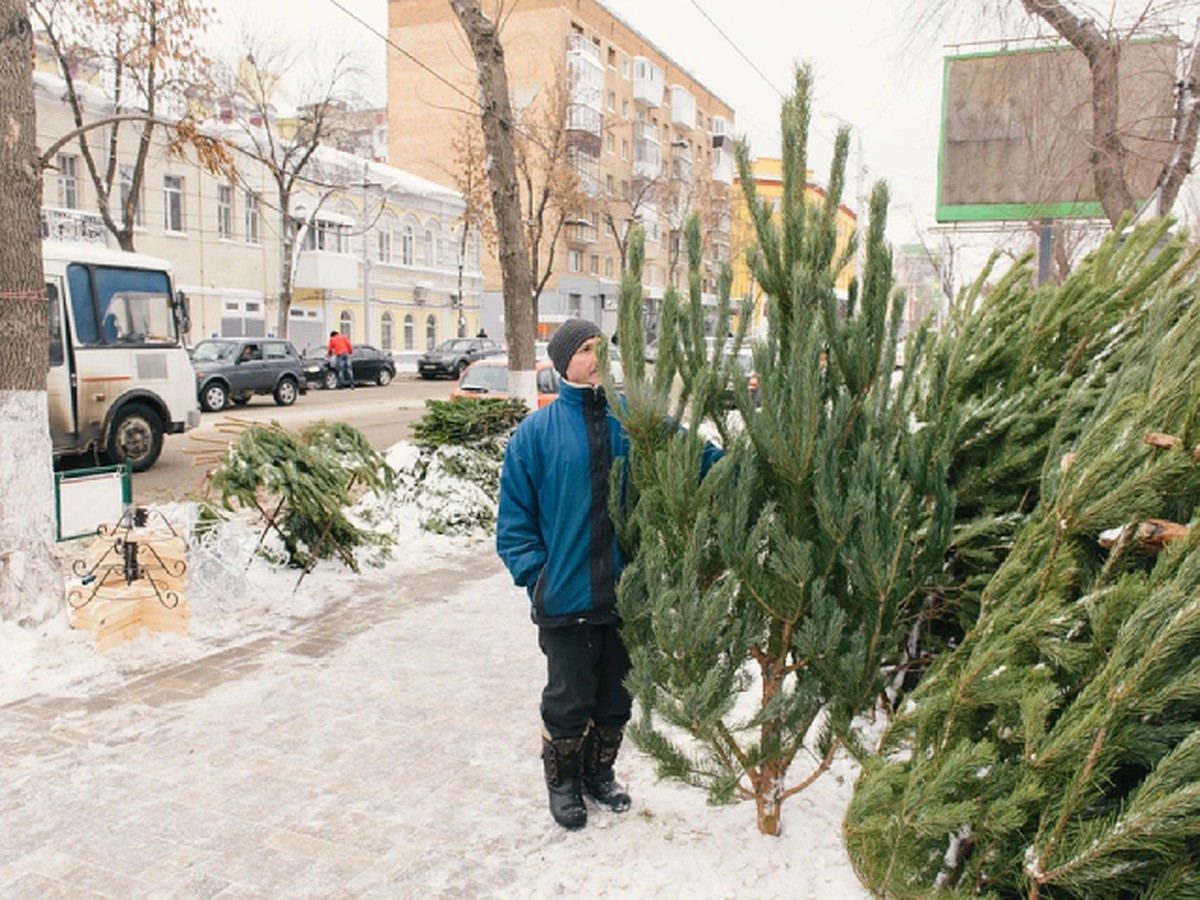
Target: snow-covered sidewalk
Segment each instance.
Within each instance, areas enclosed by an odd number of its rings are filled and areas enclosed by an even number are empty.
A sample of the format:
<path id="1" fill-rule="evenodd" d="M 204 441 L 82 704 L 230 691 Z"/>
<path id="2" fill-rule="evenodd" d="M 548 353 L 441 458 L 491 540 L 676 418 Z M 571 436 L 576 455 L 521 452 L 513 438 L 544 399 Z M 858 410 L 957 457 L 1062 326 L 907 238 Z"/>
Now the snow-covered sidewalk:
<path id="1" fill-rule="evenodd" d="M 338 596 L 306 618 L 296 612 L 243 642 L 203 623 L 204 611 L 197 610 L 193 637 L 145 636 L 106 659 L 66 666 L 56 679 L 37 678 L 38 655 L 55 642 L 45 636 L 33 650 L 1 634 L 0 646 L 9 652 L 0 704 L 0 895 L 51 897 L 482 897 L 602 896 L 852 898 L 865 896 L 841 848 L 840 823 L 854 773 L 845 761 L 784 807 L 784 835 L 776 840 L 756 834 L 753 806 L 709 807 L 700 791 L 656 781 L 651 763 L 628 744 L 617 767 L 635 799 L 632 811 L 619 816 L 592 808 L 588 828 L 565 833 L 548 816 L 540 767 L 537 701 L 544 673 L 524 595 L 513 586 L 486 542 L 442 541 L 433 559 L 429 542 L 399 548 L 392 564 L 355 576 L 329 564 L 288 600 L 294 569 L 279 578 L 265 605 L 291 605 L 322 590 Z M 92 654 L 82 635 L 58 635 L 60 653 Z M 37 686 L 22 695 L 10 677 Z"/>

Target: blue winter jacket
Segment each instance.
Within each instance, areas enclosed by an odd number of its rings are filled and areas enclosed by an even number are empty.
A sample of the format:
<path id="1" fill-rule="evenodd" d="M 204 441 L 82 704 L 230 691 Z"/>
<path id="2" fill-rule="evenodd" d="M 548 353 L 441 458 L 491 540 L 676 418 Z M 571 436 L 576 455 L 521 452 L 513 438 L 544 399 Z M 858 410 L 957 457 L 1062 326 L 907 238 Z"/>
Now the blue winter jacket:
<path id="1" fill-rule="evenodd" d="M 610 413 L 603 389 L 561 383 L 557 400 L 524 418 L 509 441 L 502 470 L 496 538 L 497 551 L 517 585 L 526 587 L 530 597 L 532 619 L 539 625 L 552 626 L 582 623 L 616 623 L 616 586 L 623 564 L 608 509 L 609 477 L 613 460 L 627 456 L 630 442 L 618 420 Z"/>

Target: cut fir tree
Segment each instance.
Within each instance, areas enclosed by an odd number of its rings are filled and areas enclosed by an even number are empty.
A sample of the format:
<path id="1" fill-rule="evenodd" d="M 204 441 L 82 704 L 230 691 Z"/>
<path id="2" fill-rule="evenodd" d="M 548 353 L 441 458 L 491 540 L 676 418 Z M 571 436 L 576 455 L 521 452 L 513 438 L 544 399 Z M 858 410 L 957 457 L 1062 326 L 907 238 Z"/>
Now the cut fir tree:
<path id="1" fill-rule="evenodd" d="M 945 448 L 910 426 L 912 380 L 893 381 L 900 297 L 892 297 L 891 252 L 883 241 L 888 191 L 880 184 L 872 194 L 864 277 L 841 303 L 835 292 L 836 275 L 854 258 L 855 241 L 839 248 L 835 227 L 850 133 L 839 132 L 828 193 L 816 203 L 806 190 L 806 141 L 810 111 L 811 73 L 802 67 L 781 114 L 784 189 L 780 224 L 755 192 L 746 145 L 737 146 L 737 158 L 757 240 L 749 255 L 753 276 L 770 299 L 768 338 L 753 351 L 761 405 L 755 405 L 742 381 L 729 386 L 733 368 L 719 342 L 712 360 L 705 359 L 699 225 L 688 225 L 689 290 L 686 303 L 672 290 L 665 298 L 654 378 L 648 382 L 642 370 L 640 255 L 635 248 L 621 294 L 620 323 L 627 401 L 619 410 L 633 446 L 626 467 L 614 477 L 613 512 L 631 561 L 620 584 L 619 604 L 633 667 L 628 684 L 640 707 L 629 733 L 657 762 L 660 774 L 705 787 L 714 801 L 753 799 L 761 832 L 779 834 L 782 804 L 828 769 L 838 748 L 862 752 L 853 720 L 874 707 L 908 630 L 923 584 L 941 564 L 952 512 L 945 486 Z M 705 425 L 721 435 L 725 457 L 700 480 Z M 721 279 L 716 334 L 729 333 L 729 273 Z M 918 337 L 907 352 L 911 366 L 920 358 L 924 342 Z M 743 426 L 735 428 L 726 412 L 730 395 Z M 682 430 L 666 424 L 671 413 L 691 426 Z M 744 309 L 735 349 L 749 316 Z"/>

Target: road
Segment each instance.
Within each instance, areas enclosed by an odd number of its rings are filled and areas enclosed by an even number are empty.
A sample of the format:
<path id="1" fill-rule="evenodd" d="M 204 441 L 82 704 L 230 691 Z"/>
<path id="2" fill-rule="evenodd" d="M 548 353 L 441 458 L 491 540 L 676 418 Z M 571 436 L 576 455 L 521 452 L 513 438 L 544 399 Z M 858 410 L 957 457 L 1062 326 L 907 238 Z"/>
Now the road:
<path id="1" fill-rule="evenodd" d="M 354 390 L 327 391 L 311 389 L 290 407 L 280 407 L 268 396 L 256 396 L 245 407 L 234 407 L 220 413 L 203 413 L 200 427 L 185 434 L 167 436 L 160 459 L 151 470 L 132 476 L 133 504 L 144 505 L 182 500 L 203 488 L 208 465 L 197 463 L 197 452 L 212 450 L 214 440 L 227 442 L 237 436 L 217 430 L 217 424 L 231 417 L 240 421 L 263 422 L 274 420 L 288 429 L 298 431 L 310 423 L 323 419 L 345 422 L 361 431 L 376 450 L 385 451 L 396 443 L 410 438 L 410 427 L 423 416 L 427 399 L 447 399 L 455 382 L 447 380 L 427 381 L 410 372 L 398 372 L 395 380 L 387 387 L 361 386 Z"/>

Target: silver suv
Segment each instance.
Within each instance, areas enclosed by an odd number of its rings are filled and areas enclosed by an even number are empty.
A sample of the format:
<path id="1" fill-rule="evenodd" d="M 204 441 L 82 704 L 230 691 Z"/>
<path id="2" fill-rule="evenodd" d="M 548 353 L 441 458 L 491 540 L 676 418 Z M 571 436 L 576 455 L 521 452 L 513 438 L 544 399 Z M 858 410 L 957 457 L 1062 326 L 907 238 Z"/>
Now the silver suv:
<path id="1" fill-rule="evenodd" d="M 308 391 L 302 359 L 290 341 L 271 338 L 218 338 L 199 342 L 191 351 L 191 361 L 196 377 L 197 392 L 201 408 L 206 411 L 218 411 L 230 404 L 245 405 L 254 394 L 272 395 L 277 405 L 288 406 L 295 402 L 297 395 Z"/>

